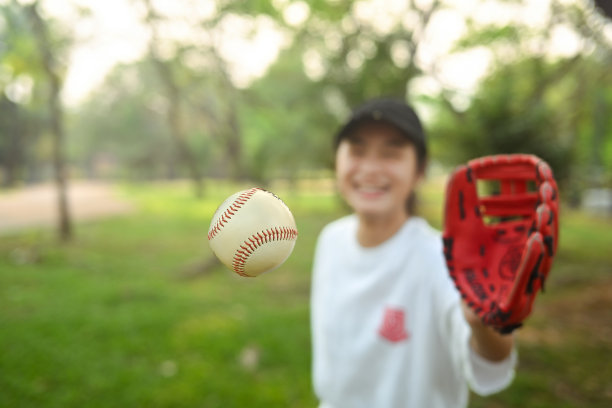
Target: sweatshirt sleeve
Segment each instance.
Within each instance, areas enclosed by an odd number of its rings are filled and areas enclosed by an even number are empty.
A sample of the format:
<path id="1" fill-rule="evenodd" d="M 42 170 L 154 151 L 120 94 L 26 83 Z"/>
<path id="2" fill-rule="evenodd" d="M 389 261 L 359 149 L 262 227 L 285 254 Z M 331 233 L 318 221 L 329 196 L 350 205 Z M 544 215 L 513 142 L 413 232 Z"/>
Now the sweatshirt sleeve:
<path id="1" fill-rule="evenodd" d="M 505 359 L 499 362 L 492 362 L 482 357 L 473 350 L 470 345 L 471 329 L 469 325 L 465 320 L 459 302 L 449 310 L 450 328 L 451 351 L 457 358 L 457 362 L 461 368 L 470 387 L 477 394 L 483 396 L 494 394 L 508 387 L 514 379 L 514 371 L 517 361 L 517 353 L 514 348 L 510 355 Z"/>
<path id="2" fill-rule="evenodd" d="M 492 362 L 477 354 L 470 346 L 471 328 L 465 319 L 461 306 L 461 299 L 458 292 L 448 274 L 443 258 L 437 262 L 437 269 L 438 273 L 434 275 L 436 280 L 434 292 L 435 301 L 441 312 L 441 320 L 439 328 L 442 338 L 446 339 L 452 361 L 455 368 L 462 374 L 469 386 L 476 394 L 484 396 L 496 393 L 509 386 L 514 377 L 514 371 L 517 361 L 517 353 L 515 348 L 505 360 L 498 362 Z"/>

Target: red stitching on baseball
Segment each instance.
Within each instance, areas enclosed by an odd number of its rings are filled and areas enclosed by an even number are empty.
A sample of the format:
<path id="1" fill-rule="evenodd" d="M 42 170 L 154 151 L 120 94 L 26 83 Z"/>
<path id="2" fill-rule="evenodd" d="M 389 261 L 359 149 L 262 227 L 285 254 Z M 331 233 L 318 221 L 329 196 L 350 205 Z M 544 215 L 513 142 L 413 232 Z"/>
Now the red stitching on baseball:
<path id="1" fill-rule="evenodd" d="M 237 197 L 231 205 L 219 216 L 217 221 L 213 227 L 208 234 L 208 240 L 210 240 L 216 236 L 224 226 L 228 223 L 231 218 L 257 191 L 264 191 L 260 188 L 252 188 L 245 191 Z"/>
<path id="2" fill-rule="evenodd" d="M 250 277 L 245 272 L 245 266 L 248 259 L 255 251 L 256 249 L 264 244 L 275 241 L 289 240 L 293 240 L 297 238 L 299 232 L 295 229 L 290 227 L 275 227 L 272 229 L 268 229 L 260 231 L 247 238 L 236 252 L 232 264 L 234 271 L 240 275 L 246 277 Z"/>

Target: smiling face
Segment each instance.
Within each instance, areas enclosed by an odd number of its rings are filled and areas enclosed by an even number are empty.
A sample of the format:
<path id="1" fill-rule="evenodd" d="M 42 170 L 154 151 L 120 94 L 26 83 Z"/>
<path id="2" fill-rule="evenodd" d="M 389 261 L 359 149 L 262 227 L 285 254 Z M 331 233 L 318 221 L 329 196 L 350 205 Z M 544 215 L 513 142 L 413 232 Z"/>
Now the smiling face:
<path id="1" fill-rule="evenodd" d="M 409 215 L 406 209 L 406 202 L 422 176 L 421 166 L 419 166 L 415 147 L 398 129 L 385 123 L 377 122 L 369 122 L 361 125 L 341 141 L 336 152 L 336 177 L 339 190 L 342 196 L 360 218 L 370 221 L 383 220 L 406 220 Z"/>

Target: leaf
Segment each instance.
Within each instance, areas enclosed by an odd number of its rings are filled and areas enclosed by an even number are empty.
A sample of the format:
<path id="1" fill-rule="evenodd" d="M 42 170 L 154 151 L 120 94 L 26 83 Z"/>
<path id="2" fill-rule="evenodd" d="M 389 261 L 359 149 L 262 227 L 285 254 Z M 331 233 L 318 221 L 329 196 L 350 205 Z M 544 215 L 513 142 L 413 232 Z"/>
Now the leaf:
<path id="1" fill-rule="evenodd" d="M 506 26 L 489 25 L 477 28 L 478 29 L 473 28 L 462 38 L 456 43 L 453 51 L 459 51 L 478 46 L 489 46 L 501 42 L 517 43 L 524 34 L 526 29 L 518 26 L 504 25 Z"/>

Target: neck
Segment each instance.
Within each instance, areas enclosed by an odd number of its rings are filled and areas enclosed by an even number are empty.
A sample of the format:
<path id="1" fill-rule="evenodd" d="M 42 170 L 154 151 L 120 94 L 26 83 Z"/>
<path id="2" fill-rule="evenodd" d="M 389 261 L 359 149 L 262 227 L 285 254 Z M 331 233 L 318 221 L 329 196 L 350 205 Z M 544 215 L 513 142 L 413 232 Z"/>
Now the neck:
<path id="1" fill-rule="evenodd" d="M 357 232 L 357 239 L 360 245 L 364 247 L 374 247 L 381 244 L 393 236 L 401 228 L 404 223 L 410 216 L 404 212 L 401 216 L 389 217 L 384 218 L 361 216 L 359 218 L 359 226 Z"/>

